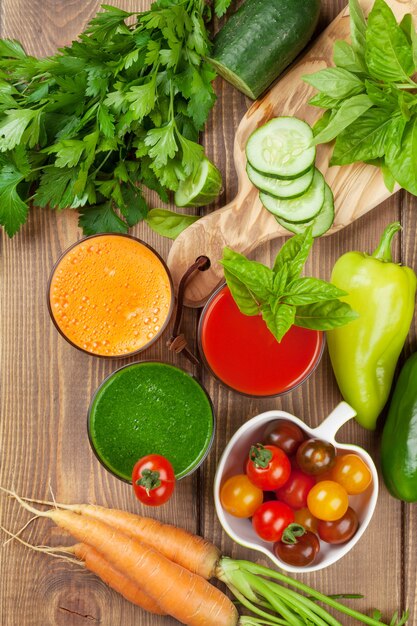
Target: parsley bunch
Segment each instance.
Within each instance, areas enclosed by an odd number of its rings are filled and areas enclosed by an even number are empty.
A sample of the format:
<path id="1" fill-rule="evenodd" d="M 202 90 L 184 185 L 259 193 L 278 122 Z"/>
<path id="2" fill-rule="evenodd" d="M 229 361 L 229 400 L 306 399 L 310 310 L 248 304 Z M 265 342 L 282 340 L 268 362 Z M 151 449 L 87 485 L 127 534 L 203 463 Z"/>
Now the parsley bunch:
<path id="1" fill-rule="evenodd" d="M 336 67 L 328 68 L 304 77 L 305 81 L 319 90 L 309 103 L 327 110 L 314 127 L 316 144 L 329 142 L 336 139 L 330 165 L 343 165 L 361 161 L 381 167 L 387 188 L 392 192 L 396 182 L 413 194 L 417 196 L 417 83 L 415 79 L 417 68 L 417 37 L 410 14 L 406 14 L 399 25 L 390 7 L 384 0 L 376 0 L 366 21 L 358 0 L 349 0 L 351 43 L 337 41 L 334 46 L 334 62 Z"/>
<path id="2" fill-rule="evenodd" d="M 146 216 L 148 209 L 142 193 L 142 185 L 155 190 L 163 201 L 168 201 L 167 190 L 177 190 L 178 183 L 194 173 L 204 157 L 203 147 L 198 144 L 198 136 L 215 101 L 212 85 L 216 73 L 204 59 L 210 47 L 205 21 L 210 18 L 210 10 L 203 0 L 158 0 L 147 12 L 129 13 L 115 7 L 102 5 L 103 11 L 94 18 L 79 39 L 50 58 L 38 59 L 27 55 L 18 41 L 0 40 L 0 222 L 11 237 L 27 219 L 30 202 L 42 207 L 79 209 L 79 223 L 85 234 L 110 231 L 123 232 Z M 215 10 L 219 16 L 226 10 L 229 0 L 219 0 Z M 126 24 L 127 18 L 134 18 L 134 24 Z"/>

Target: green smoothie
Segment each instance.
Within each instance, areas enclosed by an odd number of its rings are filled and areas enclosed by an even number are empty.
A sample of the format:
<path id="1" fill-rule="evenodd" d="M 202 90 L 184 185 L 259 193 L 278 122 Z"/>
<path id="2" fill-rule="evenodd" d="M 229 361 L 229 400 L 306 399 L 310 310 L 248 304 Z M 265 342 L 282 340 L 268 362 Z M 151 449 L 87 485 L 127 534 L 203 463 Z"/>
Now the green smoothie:
<path id="1" fill-rule="evenodd" d="M 90 441 L 97 456 L 106 468 L 123 480 L 130 481 L 133 468 L 138 459 L 151 453 L 164 455 L 172 464 L 177 478 L 181 478 L 199 465 L 208 450 L 213 437 L 213 415 L 212 406 L 207 394 L 197 381 L 187 373 L 173 366 L 157 362 L 143 362 L 126 366 L 115 372 L 99 387 L 90 406 L 88 426 Z"/>

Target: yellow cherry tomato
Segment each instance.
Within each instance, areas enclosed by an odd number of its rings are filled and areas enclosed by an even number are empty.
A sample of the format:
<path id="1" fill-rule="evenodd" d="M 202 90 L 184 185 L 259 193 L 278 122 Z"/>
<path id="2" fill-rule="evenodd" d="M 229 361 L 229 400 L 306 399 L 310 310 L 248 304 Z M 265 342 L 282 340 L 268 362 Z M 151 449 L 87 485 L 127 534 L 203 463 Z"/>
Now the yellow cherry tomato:
<path id="1" fill-rule="evenodd" d="M 263 502 L 263 491 L 251 483 L 251 482 L 245 474 L 240 474 L 230 478 L 221 486 L 220 497 L 221 503 L 224 509 L 230 514 L 236 517 L 243 518 L 247 518 L 252 517 L 255 512 Z"/>
<path id="2" fill-rule="evenodd" d="M 335 464 L 331 472 L 332 479 L 344 487 L 349 495 L 355 495 L 363 493 L 372 482 L 372 475 L 370 469 L 362 459 L 356 454 L 351 453 L 336 457 Z"/>
<path id="3" fill-rule="evenodd" d="M 344 487 L 334 481 L 327 480 L 317 483 L 310 491 L 307 498 L 307 504 L 309 509 L 313 516 L 321 520 L 328 521 L 334 521 L 340 519 L 346 512 L 349 506 L 348 495 Z"/>
<path id="4" fill-rule="evenodd" d="M 317 534 L 318 521 L 311 513 L 307 507 L 305 507 L 294 511 L 295 522 L 303 526 L 307 530 Z"/>

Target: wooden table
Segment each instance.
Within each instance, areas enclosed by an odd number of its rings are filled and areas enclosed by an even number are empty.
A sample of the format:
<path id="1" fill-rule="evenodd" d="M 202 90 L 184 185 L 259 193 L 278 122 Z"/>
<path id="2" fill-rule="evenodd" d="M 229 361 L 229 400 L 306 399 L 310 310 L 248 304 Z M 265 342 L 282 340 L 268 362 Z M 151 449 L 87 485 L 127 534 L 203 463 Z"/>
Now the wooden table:
<path id="1" fill-rule="evenodd" d="M 100 466 L 90 449 L 86 434 L 86 414 L 92 392 L 111 371 L 128 361 L 111 362 L 88 356 L 72 348 L 56 331 L 49 318 L 46 302 L 46 287 L 50 269 L 61 252 L 79 237 L 76 213 L 33 209 L 27 226 L 11 241 L 2 231 L 1 250 L 1 343 L 0 484 L 39 498 L 49 498 L 49 484 L 58 502 L 93 502 L 139 511 L 130 487 L 115 479 Z M 178 622 L 169 618 L 151 617 L 123 600 L 92 575 L 72 565 L 30 551 L 14 542 L 0 550 L 0 626 L 76 626 L 96 623 L 105 626 L 167 626 Z M 392 499 L 382 485 L 375 515 L 363 539 L 343 560 L 320 573 L 299 577 L 326 593 L 359 592 L 366 598 L 350 601 L 364 612 L 378 606 L 388 621 L 394 610 L 409 607 L 412 616 L 408 624 L 417 624 L 416 568 L 417 564 L 417 508 Z M 222 387 L 204 370 L 198 372 L 212 397 L 217 415 L 217 437 L 210 455 L 200 470 L 179 484 L 172 502 L 151 514 L 165 521 L 181 525 L 216 542 L 225 554 L 256 560 L 258 555 L 240 548 L 225 536 L 217 520 L 213 505 L 212 484 L 217 462 L 228 439 L 246 419 L 266 409 L 281 408 L 302 417 L 309 425 L 317 425 L 340 399 L 326 353 L 317 372 L 303 386 L 279 399 L 260 400 L 243 397 Z M 29 52 L 38 55 L 48 54 L 75 38 L 98 9 L 100 0 L 0 0 L 0 35 L 21 39 Z M 316 241 L 307 272 L 328 279 L 335 259 L 348 249 L 373 250 L 385 224 L 400 218 L 405 231 L 397 238 L 396 259 L 416 268 L 417 201 L 402 191 L 385 204 L 337 235 Z M 206 150 L 223 172 L 225 190 L 214 209 L 232 199 L 237 191 L 232 156 L 233 134 L 250 101 L 223 81 L 216 81 L 218 100 L 204 135 Z M 379 434 L 366 432 L 353 422 L 342 430 L 341 440 L 362 444 L 378 462 Z M 61 544 L 63 533 L 42 519 L 26 530 L 26 539 L 34 544 Z M 0 523 L 16 532 L 28 518 L 13 501 L 0 497 Z M 153 245 L 166 257 L 171 243 L 140 224 L 133 232 Z M 189 368 L 183 357 L 171 357 L 162 341 L 145 353 L 143 358 L 159 358 Z M 322 0 L 321 29 L 344 7 L 346 0 Z M 185 316 L 186 332 L 192 343 L 196 335 L 198 312 L 189 309 Z M 257 259 L 270 262 L 282 242 L 278 241 L 258 251 Z M 147 5 L 147 0 L 117 0 L 117 4 L 129 11 Z M 415 349 L 415 323 L 406 348 L 406 355 Z M 158 206 L 157 197 L 149 197 L 153 206 Z"/>

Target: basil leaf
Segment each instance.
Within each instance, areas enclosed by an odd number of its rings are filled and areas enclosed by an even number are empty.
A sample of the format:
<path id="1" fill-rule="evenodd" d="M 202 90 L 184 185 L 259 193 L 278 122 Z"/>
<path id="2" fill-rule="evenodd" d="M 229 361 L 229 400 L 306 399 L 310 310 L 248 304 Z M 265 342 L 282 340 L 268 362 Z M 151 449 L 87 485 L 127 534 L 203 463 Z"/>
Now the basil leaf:
<path id="1" fill-rule="evenodd" d="M 318 93 L 310 99 L 309 102 L 310 105 L 328 109 L 334 108 L 338 108 L 342 104 L 344 100 L 343 98 L 332 98 L 322 93 Z"/>
<path id="2" fill-rule="evenodd" d="M 275 302 L 262 305 L 261 309 L 262 317 L 267 325 L 268 328 L 278 341 L 279 343 L 294 323 L 296 307 L 285 304 L 281 304 L 277 301 L 273 301 Z"/>
<path id="3" fill-rule="evenodd" d="M 322 301 L 334 300 L 348 294 L 346 292 L 323 280 L 309 277 L 294 280 L 288 287 L 288 292 L 282 294 L 282 299 L 285 303 L 293 305 L 304 305 Z"/>
<path id="4" fill-rule="evenodd" d="M 398 89 L 391 85 L 384 86 L 368 80 L 365 80 L 366 93 L 374 104 L 383 108 L 393 110 L 397 109 L 398 105 Z"/>
<path id="5" fill-rule="evenodd" d="M 358 119 L 338 136 L 336 142 L 330 165 L 343 165 L 352 163 L 356 161 L 362 161 L 377 158 L 383 156 L 385 150 L 384 146 L 387 132 L 391 123 L 392 117 L 392 112 L 374 107 L 367 111 Z"/>
<path id="6" fill-rule="evenodd" d="M 160 208 L 150 210 L 145 220 L 151 229 L 163 236 L 172 239 L 174 239 L 189 226 L 199 219 L 199 216 L 175 213 L 176 212 Z"/>
<path id="7" fill-rule="evenodd" d="M 352 47 L 357 54 L 363 55 L 366 47 L 366 21 L 361 7 L 358 0 L 349 0 L 350 28 Z"/>
<path id="8" fill-rule="evenodd" d="M 385 159 L 380 165 L 384 181 L 384 183 L 389 192 L 392 193 L 394 192 L 394 190 L 396 182 L 394 177 L 391 171 L 387 165 L 386 166 Z"/>
<path id="9" fill-rule="evenodd" d="M 417 68 L 417 35 L 415 31 L 411 14 L 405 14 L 400 24 L 400 27 L 405 34 L 409 43 L 412 47 L 413 60 L 415 68 Z"/>
<path id="10" fill-rule="evenodd" d="M 255 261 L 250 261 L 244 256 L 226 247 L 223 252 L 223 257 L 220 262 L 227 271 L 229 275 L 231 274 L 245 285 L 256 298 L 262 301 L 267 301 L 273 293 L 273 286 L 274 274 L 272 270 L 264 265 Z"/>
<path id="11" fill-rule="evenodd" d="M 333 50 L 333 58 L 334 62 L 337 67 L 345 69 L 350 72 L 362 74 L 367 72 L 367 70 L 363 54 L 358 54 L 349 43 L 343 40 L 339 40 L 335 42 Z"/>
<path id="12" fill-rule="evenodd" d="M 259 305 L 251 291 L 238 279 L 225 269 L 224 271 L 225 278 L 233 298 L 242 314 L 249 316 L 254 316 L 259 314 Z"/>
<path id="13" fill-rule="evenodd" d="M 287 265 L 288 269 L 288 281 L 291 281 L 299 277 L 313 244 L 312 227 L 311 225 L 301 234 L 293 236 L 286 241 L 277 255 L 274 265 L 273 270 L 275 274 L 280 271 L 282 267 Z"/>
<path id="14" fill-rule="evenodd" d="M 310 75 L 303 76 L 303 80 L 328 96 L 335 98 L 344 98 L 359 94 L 364 91 L 364 86 L 362 81 L 354 74 L 342 68 L 327 68 Z"/>
<path id="15" fill-rule="evenodd" d="M 368 24 L 366 32 L 366 61 L 370 74 L 377 79 L 387 82 L 411 82 L 408 77 L 413 74 L 415 69 L 412 48 L 405 34 L 398 24 L 390 7 L 382 0 L 375 0 L 374 6 L 368 18 Z"/>
<path id="16" fill-rule="evenodd" d="M 352 310 L 349 304 L 336 300 L 332 300 L 325 302 L 321 302 L 304 306 L 297 307 L 294 324 L 301 327 L 317 330 L 329 330 L 346 324 L 360 317 L 356 312 Z"/>
<path id="17" fill-rule="evenodd" d="M 417 195 L 417 118 L 415 115 L 406 125 L 400 148 L 392 142 L 388 145 L 385 157 L 387 166 L 396 180 L 401 186 L 412 194 Z"/>
<path id="18" fill-rule="evenodd" d="M 314 144 L 327 143 L 331 141 L 345 129 L 351 125 L 356 120 L 374 105 L 371 100 L 366 94 L 359 94 L 361 95 L 354 96 L 344 101 L 326 128 L 316 135 L 314 139 Z"/>
<path id="19" fill-rule="evenodd" d="M 273 286 L 274 294 L 279 295 L 284 292 L 286 286 L 288 281 L 288 265 L 284 265 L 275 273 Z"/>
<path id="20" fill-rule="evenodd" d="M 328 110 L 330 111 L 325 111 L 323 114 L 317 121 L 312 128 L 313 134 L 315 136 L 322 132 L 331 122 L 333 118 L 336 114 L 336 111 L 332 111 Z"/>

